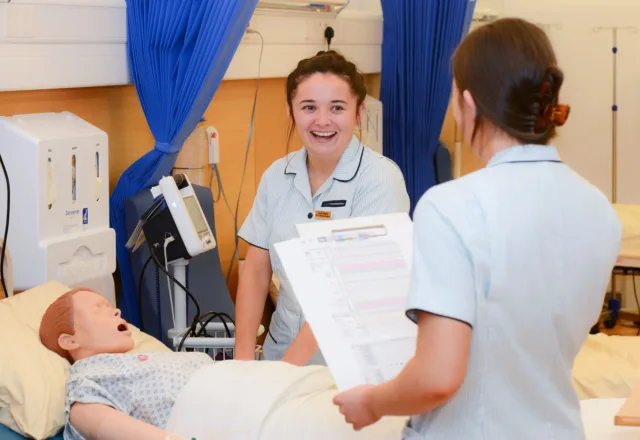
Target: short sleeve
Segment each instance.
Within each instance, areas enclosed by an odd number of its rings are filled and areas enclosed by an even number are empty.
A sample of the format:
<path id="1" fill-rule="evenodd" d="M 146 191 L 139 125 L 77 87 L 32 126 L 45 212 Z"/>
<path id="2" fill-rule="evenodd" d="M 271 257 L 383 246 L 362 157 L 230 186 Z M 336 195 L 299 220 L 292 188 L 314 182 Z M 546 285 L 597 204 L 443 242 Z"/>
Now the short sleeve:
<path id="1" fill-rule="evenodd" d="M 351 212 L 351 217 L 359 217 L 371 215 L 375 215 L 404 212 L 408 213 L 410 209 L 410 200 L 408 195 L 404 178 L 401 171 L 395 163 L 388 159 L 383 157 L 378 159 L 370 168 L 366 170 L 362 178 L 359 183 L 359 187 L 355 192 Z"/>
<path id="2" fill-rule="evenodd" d="M 69 439 L 74 440 L 83 438 L 81 434 L 70 424 L 70 414 L 72 406 L 76 403 L 101 404 L 111 407 L 123 413 L 130 414 L 128 404 L 132 399 L 129 397 L 111 393 L 105 388 L 96 382 L 87 378 L 79 378 L 69 382 L 68 387 L 65 412 L 66 412 L 66 427 L 64 435 L 65 440 Z"/>
<path id="3" fill-rule="evenodd" d="M 473 326 L 476 314 L 476 293 L 474 271 L 470 253 L 452 224 L 441 214 L 431 202 L 423 199 L 418 204 L 414 213 L 413 263 L 407 308 L 407 315 L 412 321 L 417 322 L 417 313 L 422 311 L 461 321 Z"/>
<path id="4" fill-rule="evenodd" d="M 256 196 L 251 209 L 238 234 L 241 239 L 254 246 L 265 250 L 269 250 L 269 240 L 270 230 L 268 226 L 268 219 L 267 215 L 268 209 L 268 182 L 269 168 L 263 175 L 260 182 Z"/>
<path id="5" fill-rule="evenodd" d="M 70 383 L 68 389 L 66 407 L 67 414 L 74 403 L 83 403 L 102 404 L 113 408 L 119 411 L 129 414 L 130 412 L 129 403 L 132 401 L 131 396 L 125 395 L 126 393 L 123 388 L 122 393 L 112 392 L 100 384 L 88 378 L 82 378 Z"/>

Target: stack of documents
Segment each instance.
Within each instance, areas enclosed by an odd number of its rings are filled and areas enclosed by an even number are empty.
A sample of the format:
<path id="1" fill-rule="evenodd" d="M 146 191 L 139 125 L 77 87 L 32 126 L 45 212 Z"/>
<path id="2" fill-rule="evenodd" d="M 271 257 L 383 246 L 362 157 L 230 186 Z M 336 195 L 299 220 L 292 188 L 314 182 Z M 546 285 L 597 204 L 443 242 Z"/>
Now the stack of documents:
<path id="1" fill-rule="evenodd" d="M 396 376 L 415 352 L 417 328 L 405 315 L 411 268 L 413 226 L 408 214 L 390 214 L 385 215 L 329 221 L 321 221 L 298 225 L 299 238 L 276 244 L 276 249 L 292 289 L 312 330 L 339 390 L 344 390 L 362 384 L 378 384 Z"/>

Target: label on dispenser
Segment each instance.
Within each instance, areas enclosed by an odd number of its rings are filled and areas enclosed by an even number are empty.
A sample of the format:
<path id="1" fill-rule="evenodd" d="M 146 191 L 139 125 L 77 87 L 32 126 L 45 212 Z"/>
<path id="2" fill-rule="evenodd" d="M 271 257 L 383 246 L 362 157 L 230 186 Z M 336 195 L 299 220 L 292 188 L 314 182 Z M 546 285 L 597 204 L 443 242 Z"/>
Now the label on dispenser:
<path id="1" fill-rule="evenodd" d="M 88 225 L 89 221 L 89 217 L 88 208 L 83 208 L 82 217 L 82 223 L 84 226 Z"/>
<path id="2" fill-rule="evenodd" d="M 78 232 L 77 231 L 81 230 L 83 217 L 80 209 L 69 209 L 64 211 L 63 226 L 63 234 Z"/>

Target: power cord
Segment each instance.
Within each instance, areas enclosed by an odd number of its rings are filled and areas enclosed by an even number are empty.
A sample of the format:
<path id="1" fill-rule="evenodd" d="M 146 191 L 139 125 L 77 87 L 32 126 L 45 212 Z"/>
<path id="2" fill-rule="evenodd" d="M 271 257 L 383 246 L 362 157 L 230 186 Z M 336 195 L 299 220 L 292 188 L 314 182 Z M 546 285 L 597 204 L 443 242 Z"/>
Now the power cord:
<path id="1" fill-rule="evenodd" d="M 237 221 L 242 190 L 247 168 L 251 142 L 253 135 L 255 117 L 261 74 L 261 64 L 264 47 L 264 39 L 261 33 L 255 30 L 248 28 L 246 32 L 256 34 L 261 38 L 261 46 L 258 64 L 258 73 L 256 81 L 256 87 L 254 97 L 248 137 L 242 174 L 235 211 L 231 213 L 234 221 L 234 250 L 225 279 L 228 284 L 236 259 L 239 259 L 239 254 L 238 221 Z M 216 164 L 213 164 L 218 181 L 219 189 L 228 205 L 228 201 L 221 188 L 221 183 L 219 175 L 219 171 Z"/>
<path id="2" fill-rule="evenodd" d="M 172 275 L 168 271 L 167 267 L 160 262 L 155 254 L 155 252 L 150 249 L 150 257 L 154 262 L 157 268 L 164 272 L 166 276 L 185 292 L 194 304 L 196 308 L 196 313 L 189 328 L 183 336 L 181 341 L 177 347 L 177 351 L 181 351 L 187 337 L 191 336 L 195 337 L 202 336 L 203 332 L 207 337 L 206 329 L 206 325 L 201 321 L 210 316 L 208 323 L 216 317 L 225 317 L 231 321 L 235 327 L 235 323 L 231 317 L 225 313 L 209 312 L 202 315 L 199 303 L 189 290 Z M 226 331 L 228 337 L 232 337 L 231 332 L 226 323 L 223 321 Z M 165 241 L 165 248 L 172 240 L 167 241 L 169 237 Z M 196 333 L 198 323 L 201 327 L 200 330 Z M 173 310 L 173 301 L 171 298 L 171 305 Z M 164 261 L 167 261 L 166 256 Z"/>
<path id="3" fill-rule="evenodd" d="M 142 292 L 143 280 L 146 269 L 148 265 L 152 260 L 152 258 L 150 255 L 143 266 L 139 279 L 138 288 L 138 304 L 140 312 L 141 324 L 141 331 L 145 331 L 144 317 L 142 311 Z M 160 312 L 158 309 L 158 313 Z"/>
<path id="4" fill-rule="evenodd" d="M 217 198 L 214 198 L 214 204 L 220 200 L 220 195 L 224 200 L 228 210 L 232 217 L 234 224 L 234 232 L 236 237 L 238 233 L 237 217 L 234 213 L 229 201 L 224 190 L 218 166 L 214 163 L 212 166 L 212 172 L 209 185 L 210 190 L 212 190 L 212 182 L 215 175 L 218 187 L 218 194 Z M 239 261 L 239 255 L 238 248 L 237 244 L 236 244 L 232 258 L 237 258 Z M 225 279 L 226 283 L 228 284 L 230 276 L 231 269 L 229 269 Z"/>
<path id="5" fill-rule="evenodd" d="M 167 280 L 167 284 L 170 301 L 170 307 L 172 316 L 172 320 L 174 327 L 176 326 L 174 304 L 174 297 L 172 293 L 171 283 L 168 277 Z M 169 244 L 175 240 L 173 236 L 169 234 L 169 235 L 165 237 L 163 248 L 166 273 L 168 273 L 168 267 L 167 248 Z"/>
<path id="6" fill-rule="evenodd" d="M 188 289 L 172 275 L 169 272 L 165 267 L 158 259 L 158 258 L 153 251 L 150 251 L 152 259 L 153 259 L 156 266 L 169 278 L 184 291 L 194 304 L 196 308 L 196 314 L 194 320 L 196 320 L 200 316 L 201 312 L 200 306 L 198 302 Z"/>
<path id="7" fill-rule="evenodd" d="M 8 296 L 9 292 L 6 285 L 4 270 L 5 255 L 8 245 L 7 241 L 9 228 L 10 218 L 10 185 L 8 173 L 1 155 L 0 156 L 0 163 L 5 177 L 7 188 L 6 221 L 3 239 L 2 248 L 0 259 L 0 278 L 2 282 L 2 286 L 4 290 L 6 296 Z"/>

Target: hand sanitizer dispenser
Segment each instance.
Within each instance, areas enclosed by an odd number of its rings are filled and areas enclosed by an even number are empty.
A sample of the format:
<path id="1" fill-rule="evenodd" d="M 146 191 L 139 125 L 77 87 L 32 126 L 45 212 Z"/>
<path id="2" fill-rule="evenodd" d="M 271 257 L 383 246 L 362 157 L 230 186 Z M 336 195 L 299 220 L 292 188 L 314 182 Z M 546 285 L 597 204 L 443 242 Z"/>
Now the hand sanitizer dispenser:
<path id="1" fill-rule="evenodd" d="M 10 220 L 7 244 L 13 256 L 14 290 L 25 290 L 54 279 L 72 288 L 82 286 L 95 289 L 115 304 L 115 289 L 112 275 L 115 271 L 115 231 L 109 227 L 108 158 L 108 139 L 106 133 L 73 114 L 62 112 L 11 116 L 0 118 L 0 151 L 7 169 L 11 193 Z M 7 189 L 3 180 L 0 184 L 0 212 L 4 212 L 7 201 Z M 0 230 L 4 231 L 7 215 L 0 215 Z"/>

